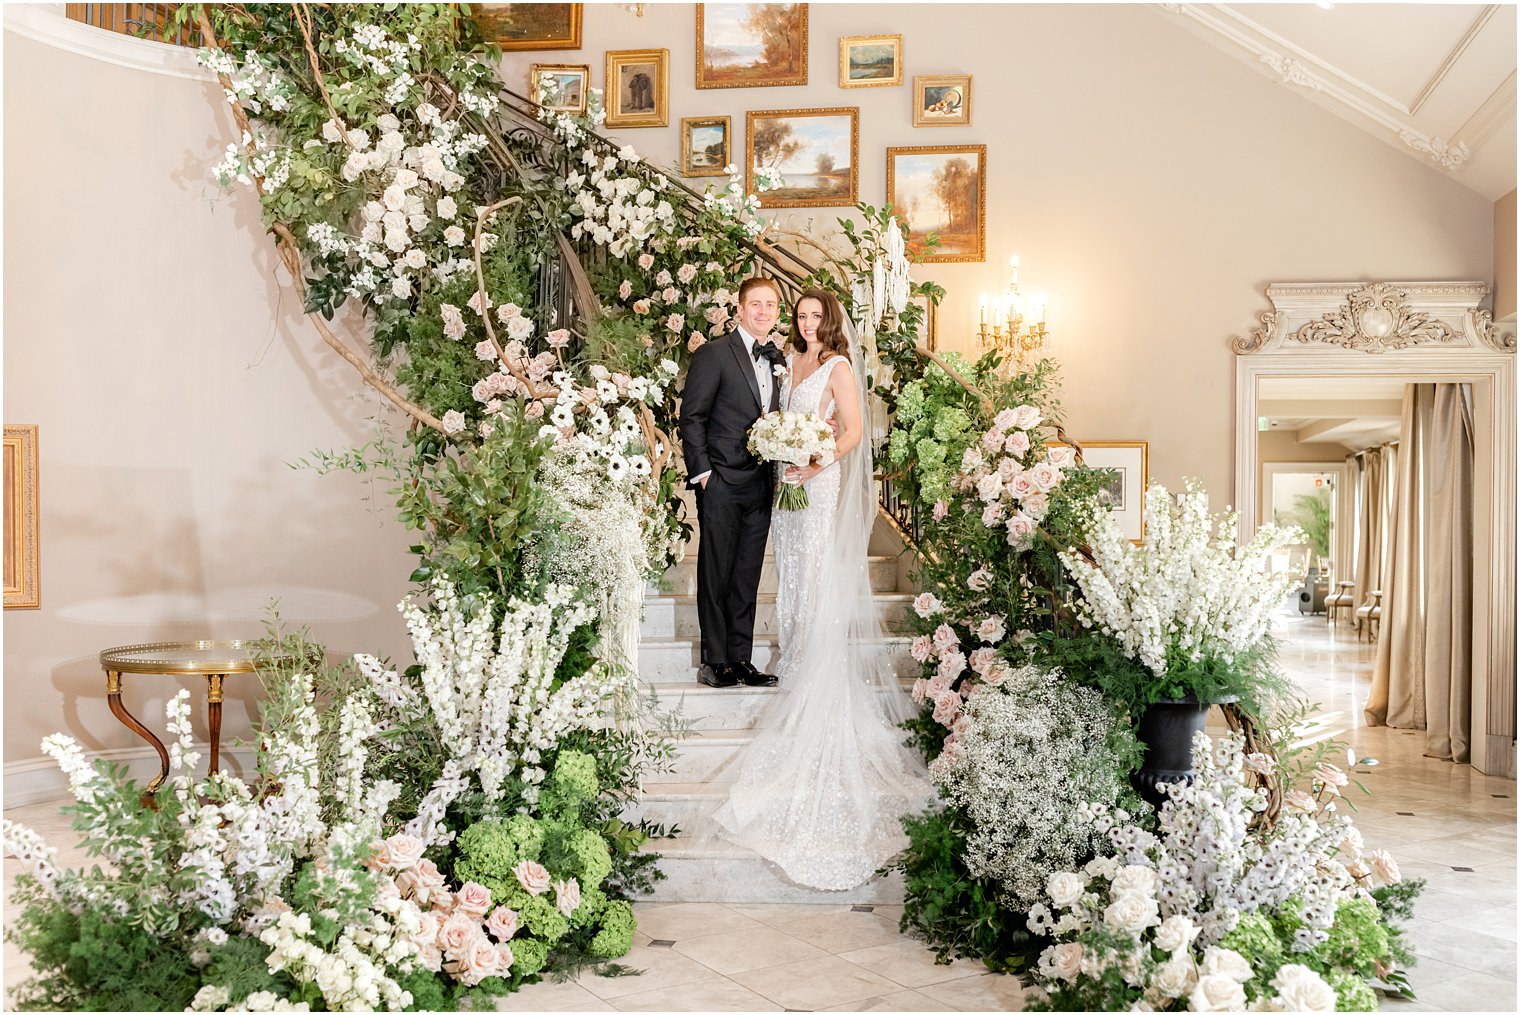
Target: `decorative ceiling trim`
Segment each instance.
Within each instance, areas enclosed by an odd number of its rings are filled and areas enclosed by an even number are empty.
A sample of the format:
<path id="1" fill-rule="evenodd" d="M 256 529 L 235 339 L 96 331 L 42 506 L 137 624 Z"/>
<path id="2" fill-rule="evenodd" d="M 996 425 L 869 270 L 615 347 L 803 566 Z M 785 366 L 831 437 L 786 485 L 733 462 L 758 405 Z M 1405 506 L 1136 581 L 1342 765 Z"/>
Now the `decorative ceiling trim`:
<path id="1" fill-rule="evenodd" d="M 1455 133 L 1471 142 L 1475 148 L 1482 147 L 1499 127 L 1512 119 L 1516 109 L 1516 73 L 1512 72 Z"/>
<path id="2" fill-rule="evenodd" d="M 1399 138 L 1405 146 L 1433 165 L 1455 174 L 1469 161 L 1473 150 L 1483 142 L 1474 135 L 1462 136 L 1462 129 L 1449 138 L 1434 137 L 1408 120 L 1417 106 L 1423 104 L 1497 8 L 1489 5 L 1410 106 L 1360 81 L 1224 5 L 1163 3 L 1156 6 L 1170 14 L 1183 16 L 1208 29 L 1256 58 L 1283 82 L 1326 96 Z M 1489 137 L 1502 117 L 1506 85 L 1495 92 L 1502 105 L 1485 111 L 1483 107 L 1467 123 L 1485 128 Z M 1513 87 L 1508 92 L 1512 103 Z"/>
<path id="3" fill-rule="evenodd" d="M 1485 6 L 1463 37 L 1454 47 L 1429 81 L 1407 108 L 1409 116 L 1417 113 L 1452 69 L 1465 51 L 1487 23 L 1499 9 L 1499 4 Z"/>
<path id="4" fill-rule="evenodd" d="M 93 59 L 128 68 L 175 77 L 201 81 L 214 81 L 214 75 L 198 65 L 196 51 L 187 48 L 133 37 L 70 20 L 64 15 L 64 4 L 5 4 L 4 9 L 4 30 L 47 45 Z"/>

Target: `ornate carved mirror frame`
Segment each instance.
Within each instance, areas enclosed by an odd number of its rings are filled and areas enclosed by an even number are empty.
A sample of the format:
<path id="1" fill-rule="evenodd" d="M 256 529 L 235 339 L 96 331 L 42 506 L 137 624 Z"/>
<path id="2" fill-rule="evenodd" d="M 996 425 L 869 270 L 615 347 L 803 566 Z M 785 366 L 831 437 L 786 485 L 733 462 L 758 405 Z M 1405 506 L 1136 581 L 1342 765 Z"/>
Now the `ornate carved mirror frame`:
<path id="1" fill-rule="evenodd" d="M 1479 282 L 1378 282 L 1348 283 L 1271 284 L 1265 291 L 1273 307 L 1246 339 L 1236 338 L 1236 476 L 1234 501 L 1245 533 L 1260 525 L 1258 430 L 1260 379 L 1300 377 L 1371 378 L 1472 384 L 1475 438 L 1472 766 L 1480 772 L 1515 776 L 1516 634 L 1516 401 L 1515 335 L 1479 306 L 1489 294 L 1488 286 Z"/>

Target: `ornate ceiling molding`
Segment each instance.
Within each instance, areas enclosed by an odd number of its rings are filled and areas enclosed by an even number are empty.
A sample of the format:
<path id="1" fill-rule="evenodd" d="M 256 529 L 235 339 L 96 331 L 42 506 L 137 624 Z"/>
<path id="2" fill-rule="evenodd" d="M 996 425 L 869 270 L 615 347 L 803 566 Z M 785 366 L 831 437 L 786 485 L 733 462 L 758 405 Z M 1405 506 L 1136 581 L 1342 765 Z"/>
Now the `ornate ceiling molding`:
<path id="1" fill-rule="evenodd" d="M 1367 126 L 1398 138 L 1409 151 L 1438 168 L 1456 175 L 1470 160 L 1473 153 L 1516 108 L 1516 91 L 1513 73 L 1450 137 L 1436 137 L 1416 124 L 1414 117 L 1449 74 L 1500 6 L 1488 4 L 1412 101 L 1405 103 L 1346 73 L 1223 4 L 1164 4 L 1155 5 L 1161 10 L 1204 27 L 1251 56 L 1283 83 L 1326 97 L 1352 113 Z"/>
<path id="2" fill-rule="evenodd" d="M 1266 289 L 1274 309 L 1260 315 L 1261 325 L 1244 338 L 1233 338 L 1232 347 L 1239 356 L 1286 351 L 1295 348 L 1328 352 L 1357 352 L 1371 354 L 1416 350 L 1425 346 L 1436 346 L 1443 356 L 1456 352 L 1515 352 L 1515 334 L 1494 324 L 1491 312 L 1479 306 L 1489 293 L 1488 286 L 1480 282 L 1374 282 L 1370 283 L 1345 283 L 1271 284 Z"/>

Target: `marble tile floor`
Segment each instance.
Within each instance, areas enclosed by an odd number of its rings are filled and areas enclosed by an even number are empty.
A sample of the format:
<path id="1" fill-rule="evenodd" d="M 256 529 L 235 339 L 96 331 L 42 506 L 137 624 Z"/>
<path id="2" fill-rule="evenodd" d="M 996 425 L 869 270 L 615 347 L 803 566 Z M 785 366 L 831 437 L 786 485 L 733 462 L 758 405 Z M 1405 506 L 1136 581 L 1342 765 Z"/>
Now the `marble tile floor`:
<path id="1" fill-rule="evenodd" d="M 1383 1000 L 1383 1011 L 1516 1011 L 1516 783 L 1424 756 L 1422 733 L 1365 727 L 1360 710 L 1375 658 L 1375 647 L 1356 640 L 1349 627 L 1330 628 L 1322 618 L 1281 617 L 1282 666 L 1322 708 L 1311 735 L 1337 735 L 1380 764 L 1355 774 L 1373 793 L 1358 803 L 1358 824 L 1370 846 L 1388 848 L 1407 875 L 1428 879 L 1408 936 L 1420 961 L 1409 973 L 1419 1001 Z M 731 905 L 678 903 L 638 905 L 639 930 L 633 952 L 623 961 L 641 974 L 609 978 L 590 974 L 562 983 L 538 983 L 500 1001 L 502 1011 L 956 1011 L 1022 1010 L 1022 990 L 1016 978 L 990 974 L 977 962 L 936 965 L 927 949 L 896 930 L 901 907 L 838 905 Z M 31 825 L 60 848 L 61 862 L 83 862 L 55 803 L 5 809 L 5 816 Z M 7 989 L 27 974 L 26 958 L 6 942 L 4 978 Z M 4 889 L 7 897 L 20 864 L 4 860 Z"/>

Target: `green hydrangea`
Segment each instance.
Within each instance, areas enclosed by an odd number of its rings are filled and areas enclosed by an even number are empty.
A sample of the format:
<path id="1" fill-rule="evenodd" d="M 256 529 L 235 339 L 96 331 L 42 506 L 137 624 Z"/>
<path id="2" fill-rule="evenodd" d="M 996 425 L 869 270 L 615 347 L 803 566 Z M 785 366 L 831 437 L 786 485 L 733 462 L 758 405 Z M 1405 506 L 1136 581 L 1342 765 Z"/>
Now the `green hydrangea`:
<path id="1" fill-rule="evenodd" d="M 551 943 L 556 942 L 569 931 L 569 921 L 554 905 L 549 899 L 548 895 L 541 895 L 530 898 L 519 911 L 519 917 L 522 923 L 534 936 Z"/>
<path id="2" fill-rule="evenodd" d="M 509 944 L 514 957 L 512 973 L 522 976 L 532 975 L 543 969 L 547 959 L 549 947 L 545 942 L 533 938 L 521 937 L 512 940 Z"/>
<path id="3" fill-rule="evenodd" d="M 474 881 L 491 890 L 493 899 L 501 903 L 520 886 L 512 872 L 513 868 L 523 860 L 537 860 L 543 847 L 544 831 L 538 822 L 526 815 L 518 814 L 504 820 L 490 819 L 479 821 L 465 829 L 457 838 L 455 872 L 459 881 Z"/>
<path id="4" fill-rule="evenodd" d="M 906 429 L 898 427 L 892 430 L 889 440 L 888 455 L 893 464 L 901 466 L 910 452 L 912 444 L 910 432 Z"/>
<path id="5" fill-rule="evenodd" d="M 549 781 L 550 788 L 557 800 L 565 805 L 573 805 L 594 799 L 599 791 L 595 760 L 592 756 L 579 751 L 565 750 L 559 754 Z"/>
<path id="6" fill-rule="evenodd" d="M 921 469 L 928 470 L 936 469 L 944 463 L 946 454 L 943 446 L 932 439 L 926 438 L 918 442 L 916 449 Z"/>
<path id="7" fill-rule="evenodd" d="M 599 958 L 617 958 L 625 955 L 631 950 L 636 923 L 631 904 L 623 900 L 610 901 L 603 912 L 601 928 L 593 938 L 589 946 L 592 954 Z"/>
<path id="8" fill-rule="evenodd" d="M 900 425 L 910 426 L 922 416 L 925 408 L 925 392 L 923 382 L 915 380 L 904 386 L 899 395 L 895 411 L 896 417 Z"/>
<path id="9" fill-rule="evenodd" d="M 1330 973 L 1326 980 L 1335 991 L 1337 996 L 1336 1011 L 1367 1012 L 1377 1011 L 1379 1005 L 1376 995 L 1371 987 L 1362 976 L 1342 971 Z"/>
<path id="10" fill-rule="evenodd" d="M 1364 976 L 1375 975 L 1378 962 L 1389 958 L 1389 937 L 1376 904 L 1369 899 L 1358 898 L 1343 902 L 1338 906 L 1334 922 L 1328 932 L 1328 940 L 1315 950 L 1329 966 L 1350 969 Z"/>
<path id="11" fill-rule="evenodd" d="M 963 439 L 970 426 L 970 419 L 963 410 L 956 408 L 947 408 L 938 415 L 934 422 L 933 433 L 937 440 L 944 443 L 953 443 Z"/>
<path id="12" fill-rule="evenodd" d="M 583 928 L 594 926 L 600 920 L 608 904 L 608 900 L 604 892 L 598 888 L 582 889 L 580 904 L 568 919 L 572 927 Z"/>
<path id="13" fill-rule="evenodd" d="M 1271 920 L 1261 912 L 1241 913 L 1235 927 L 1220 940 L 1219 946 L 1250 957 L 1258 983 L 1268 983 L 1285 960 L 1283 945 Z"/>
<path id="14" fill-rule="evenodd" d="M 612 870 L 612 860 L 609 848 L 600 834 L 592 829 L 581 829 L 570 836 L 564 844 L 565 867 L 577 877 L 583 891 L 598 886 Z"/>

